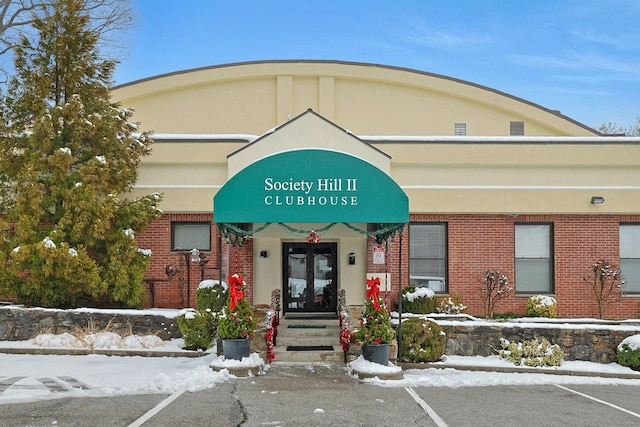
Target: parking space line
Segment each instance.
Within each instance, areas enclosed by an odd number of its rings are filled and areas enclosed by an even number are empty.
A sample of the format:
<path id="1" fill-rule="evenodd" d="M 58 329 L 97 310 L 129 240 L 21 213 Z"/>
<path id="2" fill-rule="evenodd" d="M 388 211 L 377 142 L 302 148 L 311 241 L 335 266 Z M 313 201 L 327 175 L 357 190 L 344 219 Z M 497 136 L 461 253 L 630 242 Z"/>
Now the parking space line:
<path id="1" fill-rule="evenodd" d="M 179 390 L 181 391 L 176 392 L 145 413 L 145 414 L 129 425 L 128 427 L 140 427 L 146 422 L 171 403 L 184 393 L 184 390 Z"/>
<path id="2" fill-rule="evenodd" d="M 12 377 L 10 378 L 3 378 L 0 382 L 0 394 L 3 392 L 12 385 L 17 382 L 25 378 L 26 377 Z"/>
<path id="3" fill-rule="evenodd" d="M 420 397 L 412 388 L 404 387 L 407 392 L 434 422 L 440 427 L 449 427 L 440 416 L 422 399 Z"/>
<path id="4" fill-rule="evenodd" d="M 613 404 L 588 395 L 568 388 L 557 384 L 555 386 L 566 391 L 568 391 L 575 394 L 594 401 L 605 405 L 626 413 L 638 418 L 640 418 L 640 414 L 631 411 Z"/>

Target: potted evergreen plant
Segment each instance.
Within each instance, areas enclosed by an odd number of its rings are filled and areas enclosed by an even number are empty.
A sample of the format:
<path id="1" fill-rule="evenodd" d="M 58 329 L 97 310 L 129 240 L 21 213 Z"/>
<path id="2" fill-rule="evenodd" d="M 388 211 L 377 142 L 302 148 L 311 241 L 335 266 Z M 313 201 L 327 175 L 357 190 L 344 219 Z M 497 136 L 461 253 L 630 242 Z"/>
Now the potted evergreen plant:
<path id="1" fill-rule="evenodd" d="M 225 358 L 239 360 L 250 355 L 250 346 L 255 330 L 257 323 L 253 311 L 248 302 L 244 297 L 244 289 L 245 285 L 242 278 L 236 274 L 232 276 L 228 276 L 229 294 L 226 304 L 218 316 L 218 323 L 217 330 L 218 336 L 222 339 L 223 353 Z"/>
<path id="2" fill-rule="evenodd" d="M 365 308 L 360 319 L 360 327 L 356 334 L 356 344 L 362 348 L 363 357 L 368 361 L 381 364 L 387 366 L 389 362 L 389 351 L 391 342 L 394 337 L 394 330 L 391 324 L 390 317 L 384 302 L 379 295 L 379 290 L 380 280 L 377 276 L 375 279 L 367 279 L 367 299 L 365 304 Z"/>

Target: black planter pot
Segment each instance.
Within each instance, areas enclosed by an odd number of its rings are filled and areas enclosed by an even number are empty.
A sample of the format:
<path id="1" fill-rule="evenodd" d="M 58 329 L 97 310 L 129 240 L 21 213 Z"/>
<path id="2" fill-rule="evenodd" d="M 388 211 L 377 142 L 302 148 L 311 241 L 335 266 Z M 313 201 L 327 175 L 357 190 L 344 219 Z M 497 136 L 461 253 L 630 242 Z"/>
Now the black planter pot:
<path id="1" fill-rule="evenodd" d="M 389 358 L 390 344 L 376 344 L 371 345 L 362 345 L 362 353 L 365 360 L 387 366 L 389 365 Z"/>
<path id="2" fill-rule="evenodd" d="M 226 359 L 242 360 L 243 357 L 249 357 L 250 351 L 251 339 L 222 339 L 223 353 Z"/>

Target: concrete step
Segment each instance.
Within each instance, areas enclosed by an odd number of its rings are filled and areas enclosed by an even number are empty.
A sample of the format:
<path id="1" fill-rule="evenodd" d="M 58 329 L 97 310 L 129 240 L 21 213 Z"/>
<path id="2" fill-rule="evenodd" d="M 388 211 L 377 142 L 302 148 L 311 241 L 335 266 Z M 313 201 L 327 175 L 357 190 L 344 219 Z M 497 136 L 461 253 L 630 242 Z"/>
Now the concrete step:
<path id="1" fill-rule="evenodd" d="M 276 341 L 276 345 L 284 347 L 291 345 L 305 345 L 303 346 L 312 345 L 340 345 L 339 336 L 337 333 L 330 336 L 299 336 L 281 335 L 279 331 Z"/>
<path id="2" fill-rule="evenodd" d="M 289 318 L 285 317 L 280 319 L 280 325 L 314 325 L 337 326 L 339 325 L 339 321 L 337 318 L 325 319 L 296 318 Z"/>
<path id="3" fill-rule="evenodd" d="M 281 320 L 274 350 L 275 360 L 287 362 L 343 362 L 344 356 L 340 344 L 340 334 L 339 321 L 336 319 L 312 319 L 298 318 L 294 319 L 286 318 Z M 287 351 L 287 346 L 319 346 L 332 346 L 334 350 L 310 351 Z M 316 327 L 308 328 L 288 328 L 289 325 L 306 325 L 325 326 L 321 328 Z"/>
<path id="4" fill-rule="evenodd" d="M 340 346 L 333 346 L 333 350 L 319 351 L 287 351 L 285 346 L 277 345 L 274 349 L 275 361 L 282 362 L 332 362 L 339 363 L 344 361 L 344 354 L 342 351 Z"/>
<path id="5" fill-rule="evenodd" d="M 330 337 L 332 336 L 339 337 L 340 332 L 338 320 L 334 319 L 330 320 L 306 319 L 296 319 L 292 320 L 288 319 L 283 319 L 278 327 L 278 337 Z M 295 327 L 298 326 L 312 326 L 307 328 L 303 327 Z"/>
<path id="6" fill-rule="evenodd" d="M 295 337 L 338 337 L 340 333 L 339 327 L 329 327 L 320 329 L 308 328 L 291 328 L 283 327 L 281 324 L 278 328 L 278 336 L 280 337 L 284 336 Z"/>

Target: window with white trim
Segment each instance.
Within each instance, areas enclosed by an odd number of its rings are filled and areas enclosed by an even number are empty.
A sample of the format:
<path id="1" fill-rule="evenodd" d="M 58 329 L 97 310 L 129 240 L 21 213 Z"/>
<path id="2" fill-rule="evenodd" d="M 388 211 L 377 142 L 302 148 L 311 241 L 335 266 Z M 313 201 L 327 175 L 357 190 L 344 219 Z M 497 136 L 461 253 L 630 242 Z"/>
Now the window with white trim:
<path id="1" fill-rule="evenodd" d="M 458 136 L 462 136 L 467 135 L 467 124 L 463 122 L 458 122 L 454 124 L 454 135 Z"/>
<path id="2" fill-rule="evenodd" d="M 171 231 L 172 251 L 183 251 L 195 249 L 202 251 L 211 251 L 211 222 L 172 222 L 171 227 Z"/>
<path id="3" fill-rule="evenodd" d="M 421 286 L 428 287 L 438 293 L 445 293 L 448 291 L 447 280 L 447 226 L 443 223 L 410 223 L 409 228 L 409 270 L 410 274 L 409 283 L 412 286 Z"/>
<path id="4" fill-rule="evenodd" d="M 552 254 L 553 230 L 551 224 L 515 224 L 515 285 L 516 293 L 527 294 L 545 294 L 554 292 L 553 279 L 553 259 Z"/>
<path id="5" fill-rule="evenodd" d="M 624 288 L 624 293 L 640 293 L 640 224 L 621 224 L 619 233 L 620 247 L 620 268 L 626 284 Z"/>

